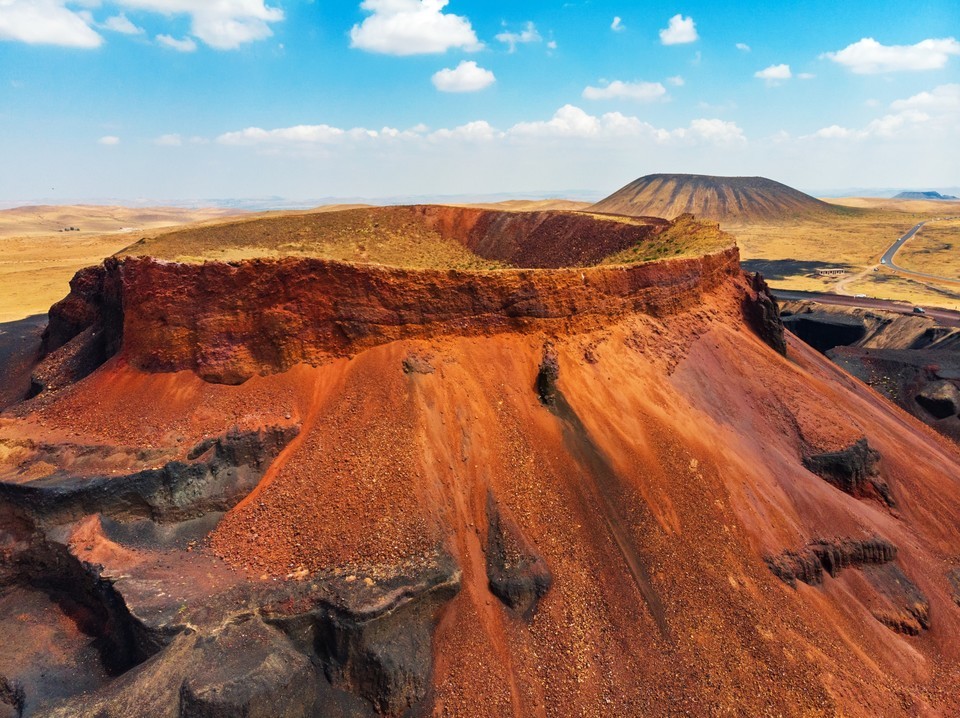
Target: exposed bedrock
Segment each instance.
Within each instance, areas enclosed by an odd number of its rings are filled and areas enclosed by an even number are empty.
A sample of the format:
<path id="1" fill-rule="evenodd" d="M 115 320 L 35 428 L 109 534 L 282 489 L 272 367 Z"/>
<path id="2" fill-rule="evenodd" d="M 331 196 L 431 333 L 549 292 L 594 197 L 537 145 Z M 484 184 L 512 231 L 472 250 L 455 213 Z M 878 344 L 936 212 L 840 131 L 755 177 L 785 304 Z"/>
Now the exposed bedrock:
<path id="1" fill-rule="evenodd" d="M 889 563 L 884 565 L 865 566 L 863 570 L 865 575 L 881 597 L 882 603 L 872 610 L 874 617 L 889 628 L 899 633 L 910 635 L 919 635 L 922 630 L 928 630 L 931 625 L 929 600 L 922 592 L 904 573 L 897 564 Z"/>
<path id="2" fill-rule="evenodd" d="M 18 718 L 22 715 L 25 699 L 24 693 L 22 687 L 15 682 L 8 681 L 4 676 L 0 675 L 0 718 Z"/>
<path id="3" fill-rule="evenodd" d="M 553 576 L 546 562 L 512 519 L 501 510 L 492 492 L 488 492 L 487 501 L 488 530 L 486 552 L 486 568 L 490 590 L 507 606 L 527 619 L 532 618 L 540 601 L 553 585 Z"/>
<path id="4" fill-rule="evenodd" d="M 792 332 L 809 345 L 823 353 L 840 346 L 852 345 L 863 339 L 867 334 L 867 325 L 861 317 L 819 312 L 807 312 L 782 316 L 783 323 Z"/>
<path id="5" fill-rule="evenodd" d="M 866 438 L 862 438 L 842 451 L 805 455 L 802 462 L 806 468 L 846 493 L 856 497 L 876 496 L 889 505 L 894 505 L 889 486 L 880 478 L 878 468 L 881 458 L 879 452 L 871 448 Z"/>
<path id="6" fill-rule="evenodd" d="M 762 275 L 758 272 L 749 274 L 750 291 L 744 299 L 743 310 L 746 320 L 761 339 L 772 348 L 782 355 L 786 355 L 787 349 L 784 333 L 784 325 L 781 319 L 778 305 Z"/>
<path id="7" fill-rule="evenodd" d="M 535 389 L 540 401 L 544 406 L 551 407 L 556 405 L 557 383 L 559 376 L 559 359 L 556 350 L 550 342 L 544 344 L 542 360 L 538 370 L 535 382 Z"/>
<path id="8" fill-rule="evenodd" d="M 396 269 L 369 265 L 359 266 L 317 259 L 252 260 L 232 263 L 178 264 L 133 257 L 80 271 L 71 286 L 71 295 L 51 308 L 47 353 L 72 340 L 87 342 L 86 330 L 95 326 L 113 350 L 122 336 L 121 355 L 133 366 L 146 371 L 192 370 L 211 382 L 239 383 L 254 375 L 283 371 L 298 363 L 317 363 L 397 339 L 535 330 L 597 328 L 613 317 L 634 311 L 665 316 L 698 303 L 702 295 L 741 275 L 736 247 L 700 257 L 616 267 L 478 272 Z M 37 372 L 44 382 L 62 384 L 77 374 L 71 370 L 59 377 L 55 366 L 41 365 Z"/>
<path id="9" fill-rule="evenodd" d="M 200 517 L 211 512 L 228 510 L 253 490 L 270 462 L 299 432 L 298 426 L 267 428 L 254 432 L 231 431 L 221 438 L 211 439 L 197 447 L 189 455 L 194 459 L 207 458 L 189 463 L 178 461 L 170 462 L 158 469 L 149 469 L 127 475 L 90 478 L 56 474 L 26 483 L 0 482 L 0 502 L 48 524 L 65 523 L 94 513 L 122 519 L 148 518 L 160 522 L 173 522 Z"/>
<path id="10" fill-rule="evenodd" d="M 428 697 L 432 675 L 432 636 L 442 608 L 460 591 L 461 574 L 453 559 L 445 554 L 439 554 L 436 560 L 375 586 L 359 581 L 345 582 L 342 578 L 331 581 L 333 597 L 302 613 L 291 615 L 282 603 L 262 608 L 268 622 L 280 628 L 304 653 L 316 657 L 332 687 L 357 695 L 370 702 L 380 715 L 400 715 L 420 705 Z"/>
<path id="11" fill-rule="evenodd" d="M 955 417 L 960 413 L 960 389 L 952 382 L 944 380 L 936 380 L 924 386 L 915 398 L 918 404 L 936 419 L 940 420 Z"/>
<path id="12" fill-rule="evenodd" d="M 897 548 L 887 540 L 877 537 L 867 539 L 842 539 L 813 541 L 800 551 L 788 550 L 777 556 L 770 556 L 766 558 L 767 565 L 775 575 L 789 585 L 795 586 L 797 581 L 813 585 L 822 583 L 824 572 L 835 578 L 843 569 L 871 564 L 884 564 L 896 560 Z"/>

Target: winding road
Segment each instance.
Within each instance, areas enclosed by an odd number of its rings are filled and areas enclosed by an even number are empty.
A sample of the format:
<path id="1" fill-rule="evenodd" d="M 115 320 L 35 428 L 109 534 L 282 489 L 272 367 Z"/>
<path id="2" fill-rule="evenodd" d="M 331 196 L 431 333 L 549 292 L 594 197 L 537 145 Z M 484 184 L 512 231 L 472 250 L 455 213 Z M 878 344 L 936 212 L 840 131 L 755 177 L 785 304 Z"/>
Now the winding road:
<path id="1" fill-rule="evenodd" d="M 935 220 L 926 220 L 919 223 L 913 227 L 889 247 L 881 257 L 880 264 L 888 267 L 894 271 L 907 275 L 925 278 L 951 284 L 960 284 L 960 279 L 942 276 L 911 270 L 895 264 L 894 260 L 895 256 L 905 243 L 915 236 L 918 231 L 927 223 Z M 952 217 L 947 219 L 957 219 Z"/>

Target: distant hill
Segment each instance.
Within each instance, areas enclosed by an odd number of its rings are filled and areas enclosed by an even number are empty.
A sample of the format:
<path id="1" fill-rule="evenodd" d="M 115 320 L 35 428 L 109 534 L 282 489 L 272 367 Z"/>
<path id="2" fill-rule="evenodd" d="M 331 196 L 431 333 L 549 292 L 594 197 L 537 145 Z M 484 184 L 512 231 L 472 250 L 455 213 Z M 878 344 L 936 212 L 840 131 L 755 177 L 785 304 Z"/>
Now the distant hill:
<path id="1" fill-rule="evenodd" d="M 929 200 L 957 200 L 957 197 L 949 195 L 943 195 L 935 191 L 904 191 L 895 195 L 892 199 Z"/>
<path id="2" fill-rule="evenodd" d="M 844 212 L 844 208 L 833 206 L 776 181 L 760 177 L 727 177 L 681 174 L 654 174 L 639 178 L 591 207 L 590 211 L 638 216 L 651 216 L 672 219 L 684 213 L 694 214 L 698 219 L 708 219 L 730 224 L 746 222 L 800 218 Z"/>

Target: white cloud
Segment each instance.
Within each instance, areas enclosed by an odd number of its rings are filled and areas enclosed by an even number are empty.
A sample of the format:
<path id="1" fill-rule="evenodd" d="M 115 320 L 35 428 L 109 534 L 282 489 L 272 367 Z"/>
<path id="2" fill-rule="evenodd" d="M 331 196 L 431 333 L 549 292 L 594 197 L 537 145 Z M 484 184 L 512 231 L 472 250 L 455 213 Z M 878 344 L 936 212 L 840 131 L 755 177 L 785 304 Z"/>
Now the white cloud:
<path id="1" fill-rule="evenodd" d="M 134 24 L 122 12 L 118 15 L 109 17 L 102 26 L 106 29 L 123 34 L 132 35 L 137 35 L 144 34 L 144 29 Z"/>
<path id="2" fill-rule="evenodd" d="M 555 50 L 558 46 L 556 40 L 552 40 L 547 42 L 547 48 L 551 50 Z"/>
<path id="3" fill-rule="evenodd" d="M 892 109 L 901 111 L 915 109 L 929 111 L 941 111 L 946 112 L 955 111 L 960 112 L 960 84 L 946 84 L 936 87 L 932 91 L 919 93 L 909 98 L 895 101 L 891 105 Z"/>
<path id="4" fill-rule="evenodd" d="M 324 124 L 318 125 L 300 125 L 291 127 L 268 130 L 256 127 L 249 127 L 243 130 L 225 133 L 217 137 L 217 142 L 226 145 L 298 144 L 324 144 L 333 142 L 343 137 L 347 134 L 344 130 Z"/>
<path id="5" fill-rule="evenodd" d="M 691 16 L 684 18 L 680 13 L 670 18 L 668 27 L 660 30 L 659 34 L 662 44 L 667 45 L 694 43 L 699 37 L 695 27 L 694 21 Z"/>
<path id="6" fill-rule="evenodd" d="M 193 39 L 189 38 L 178 39 L 166 34 L 161 34 L 156 36 L 157 42 L 163 46 L 181 52 L 194 52 L 197 48 L 197 44 Z"/>
<path id="7" fill-rule="evenodd" d="M 667 95 L 666 89 L 660 82 L 626 82 L 615 80 L 602 87 L 589 86 L 583 90 L 583 97 L 592 100 L 617 99 L 627 99 L 650 102 L 662 99 Z"/>
<path id="8" fill-rule="evenodd" d="M 808 80 L 813 79 L 817 76 L 812 73 L 805 72 L 803 73 L 799 73 L 795 76 L 801 80 Z"/>
<path id="9" fill-rule="evenodd" d="M 672 76 L 667 78 L 667 83 L 673 86 L 679 87 L 684 85 L 685 81 L 683 77 L 678 75 L 679 76 Z"/>
<path id="10" fill-rule="evenodd" d="M 163 134 L 152 141 L 157 146 L 176 147 L 180 146 L 184 143 L 180 134 Z"/>
<path id="11" fill-rule="evenodd" d="M 474 52 L 482 47 L 467 17 L 442 13 L 449 0 L 364 0 L 361 4 L 361 9 L 372 14 L 350 30 L 351 47 L 371 52 L 403 56 L 419 54 L 441 53 L 455 47 Z"/>
<path id="12" fill-rule="evenodd" d="M 245 43 L 272 36 L 269 24 L 282 20 L 284 15 L 281 9 L 266 6 L 263 0 L 112 0 L 112 4 L 121 8 L 161 14 L 166 16 L 187 15 L 191 18 L 190 35 L 217 49 L 233 49 Z M 0 0 L 0 39 L 16 40 L 29 43 L 43 43 L 79 47 L 98 47 L 104 40 L 92 27 L 93 21 L 89 10 L 72 10 L 66 5 L 101 6 L 100 0 Z M 108 18 L 101 27 L 111 31 L 130 35 L 143 34 L 143 29 L 134 24 L 122 12 Z"/>
<path id="13" fill-rule="evenodd" d="M 90 27 L 89 15 L 83 12 L 76 12 L 65 7 L 63 0 L 0 0 L 0 40 L 10 40 L 33 44 L 47 44 L 78 48 L 97 48 L 103 43 L 102 37 Z"/>
<path id="14" fill-rule="evenodd" d="M 108 135 L 99 138 L 97 142 L 102 145 L 107 146 L 114 146 L 120 144 L 120 138 L 116 136 Z"/>
<path id="15" fill-rule="evenodd" d="M 735 48 L 743 52 L 751 52 L 751 47 L 745 43 L 739 42 L 735 44 Z"/>
<path id="16" fill-rule="evenodd" d="M 515 52 L 517 44 L 523 44 L 536 42 L 540 42 L 542 39 L 533 22 L 527 22 L 521 32 L 517 33 L 506 31 L 500 33 L 495 36 L 495 39 L 509 46 L 509 52 Z"/>
<path id="17" fill-rule="evenodd" d="M 841 65 L 858 74 L 874 74 L 888 72 L 933 70 L 943 68 L 951 55 L 960 55 L 960 42 L 951 37 L 942 39 L 926 39 L 914 45 L 888 46 L 883 45 L 872 38 L 865 38 L 839 51 L 826 53 L 821 56 Z"/>
<path id="18" fill-rule="evenodd" d="M 615 32 L 620 32 L 626 29 L 622 22 L 621 17 L 615 16 L 611 24 L 610 28 Z"/>
<path id="19" fill-rule="evenodd" d="M 852 129 L 834 125 L 820 129 L 809 137 L 824 139 L 847 139 L 861 141 L 871 139 L 887 140 L 906 137 L 921 139 L 941 138 L 942 142 L 955 142 L 960 126 L 960 84 L 946 84 L 891 103 L 891 112 L 873 120 L 861 129 Z"/>
<path id="20" fill-rule="evenodd" d="M 475 61 L 461 61 L 455 69 L 446 68 L 439 71 L 432 76 L 432 83 L 440 91 L 457 93 L 478 91 L 490 86 L 495 82 L 494 73 L 486 69 L 479 67 Z"/>
<path id="21" fill-rule="evenodd" d="M 441 129 L 434 132 L 429 135 L 429 139 L 434 140 L 461 140 L 471 142 L 484 142 L 503 137 L 503 133 L 497 131 L 487 122 L 482 120 L 467 123 L 453 129 Z"/>
<path id="22" fill-rule="evenodd" d="M 686 136 L 714 144 L 731 146 L 746 144 L 746 138 L 742 130 L 735 122 L 716 119 L 695 119 L 691 123 Z"/>
<path id="23" fill-rule="evenodd" d="M 792 72 L 788 64 L 779 64 L 777 65 L 772 65 L 762 70 L 758 71 L 754 74 L 755 77 L 766 81 L 770 84 L 774 84 L 792 78 Z"/>
<path id="24" fill-rule="evenodd" d="M 223 50 L 234 49 L 245 43 L 267 38 L 273 34 L 268 24 L 282 21 L 285 15 L 281 9 L 266 6 L 263 0 L 115 0 L 117 4 L 132 9 L 150 11 L 170 16 L 181 14 L 189 15 L 191 19 L 190 34 L 213 48 Z"/>
<path id="25" fill-rule="evenodd" d="M 519 122 L 503 132 L 484 120 L 473 121 L 451 129 L 443 128 L 431 132 L 424 124 L 405 131 L 387 128 L 378 131 L 361 128 L 343 129 L 323 124 L 271 129 L 252 127 L 220 135 L 216 140 L 221 145 L 255 147 L 271 151 L 286 149 L 299 153 L 309 147 L 328 148 L 350 146 L 365 143 L 406 142 L 435 144 L 442 142 L 505 142 L 512 145 L 561 140 L 599 142 L 630 139 L 655 145 L 693 146 L 707 144 L 723 147 L 741 146 L 747 143 L 742 129 L 733 122 L 716 119 L 695 119 L 688 126 L 672 129 L 658 128 L 636 117 L 614 112 L 594 116 L 577 107 L 569 104 L 558 109 L 550 119 Z"/>

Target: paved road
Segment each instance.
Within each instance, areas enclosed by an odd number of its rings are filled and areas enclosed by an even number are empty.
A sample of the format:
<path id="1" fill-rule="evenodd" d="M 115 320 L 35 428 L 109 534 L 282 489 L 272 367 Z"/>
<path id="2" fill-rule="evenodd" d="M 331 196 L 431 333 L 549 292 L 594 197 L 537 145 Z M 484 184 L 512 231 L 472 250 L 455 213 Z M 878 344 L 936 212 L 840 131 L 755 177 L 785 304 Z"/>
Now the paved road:
<path id="1" fill-rule="evenodd" d="M 902 302 L 865 297 L 861 298 L 816 292 L 788 291 L 773 289 L 772 292 L 779 301 L 813 301 L 825 304 L 853 307 L 872 308 L 902 314 L 913 314 L 913 305 Z M 960 311 L 956 311 L 931 307 L 926 309 L 923 316 L 937 320 L 941 325 L 960 328 Z"/>
<path id="2" fill-rule="evenodd" d="M 897 272 L 913 276 L 920 277 L 953 284 L 960 284 L 960 280 L 955 277 L 947 277 L 911 270 L 895 264 L 894 257 L 906 242 L 912 238 L 927 222 L 931 220 L 918 223 L 896 241 L 882 256 L 880 261 L 882 265 L 886 266 Z"/>

